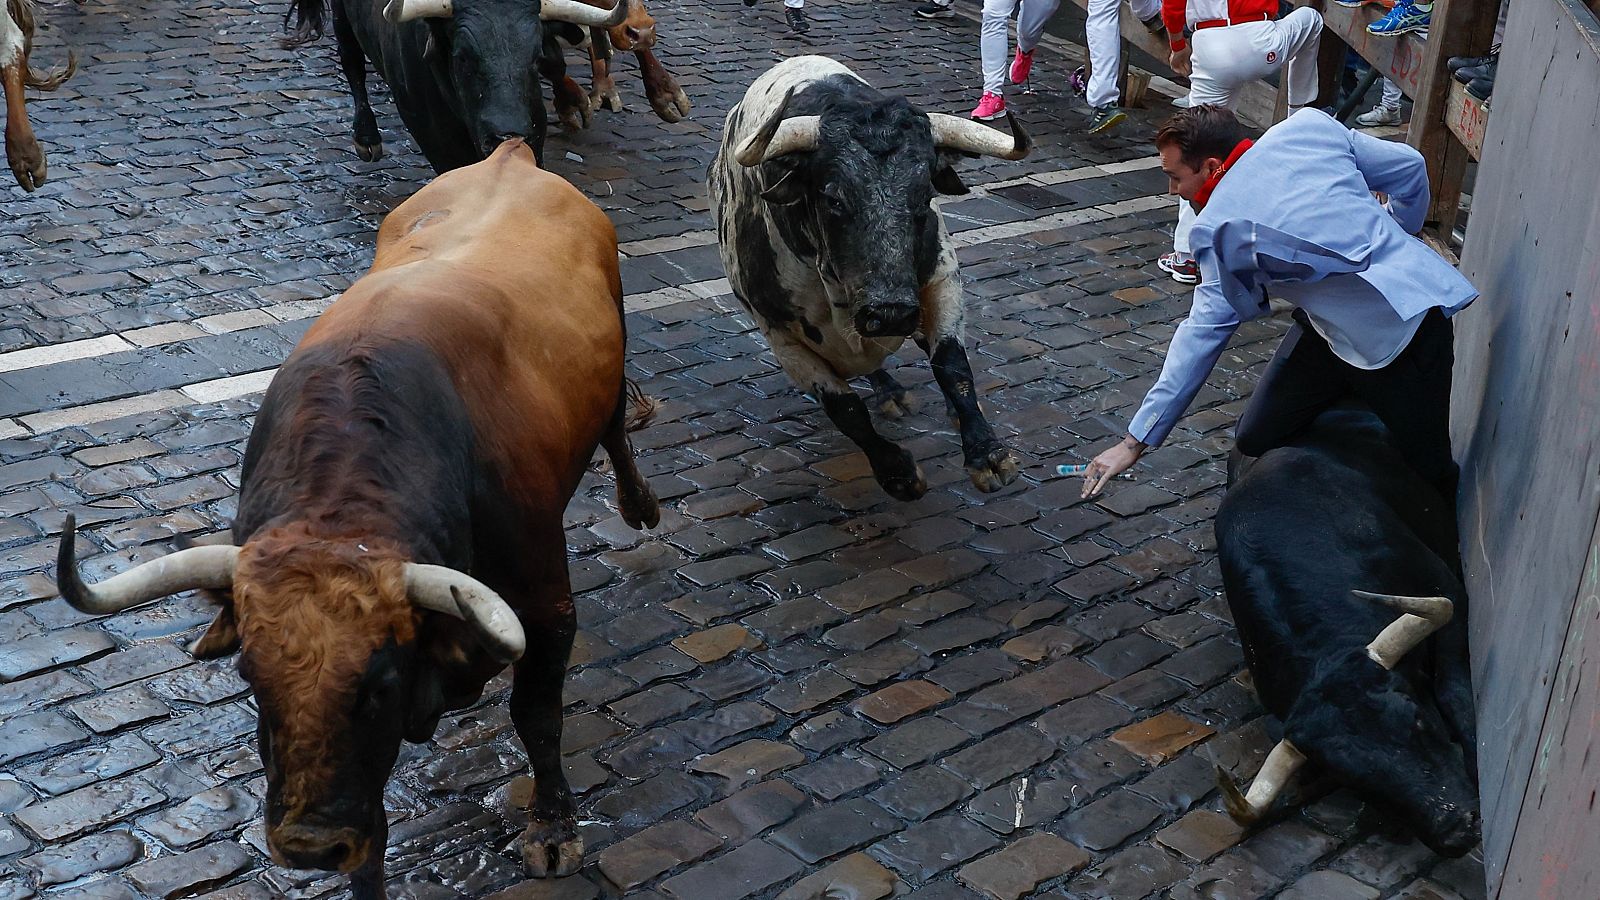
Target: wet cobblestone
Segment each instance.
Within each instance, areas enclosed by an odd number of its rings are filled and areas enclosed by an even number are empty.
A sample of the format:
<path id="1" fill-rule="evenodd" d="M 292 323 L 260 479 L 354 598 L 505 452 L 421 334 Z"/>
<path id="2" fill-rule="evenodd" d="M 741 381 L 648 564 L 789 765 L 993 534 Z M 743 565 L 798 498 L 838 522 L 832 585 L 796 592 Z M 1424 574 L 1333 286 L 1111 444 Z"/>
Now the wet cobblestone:
<path id="1" fill-rule="evenodd" d="M 607 473 L 588 474 L 565 522 L 581 628 L 567 685 L 566 756 L 589 856 L 574 878 L 528 881 L 515 846 L 531 787 L 497 679 L 476 708 L 448 716 L 428 746 L 406 748 L 389 787 L 391 897 L 535 900 L 900 897 L 916 900 L 1037 897 L 1482 897 L 1480 862 L 1439 860 L 1335 791 L 1250 832 L 1221 813 L 1212 762 L 1247 776 L 1271 745 L 1222 601 L 1210 529 L 1238 407 L 1286 324 L 1276 319 L 1246 325 L 1174 438 L 1099 502 L 1084 503 L 1052 464 L 1108 445 L 1153 375 L 1189 295 L 1155 269 L 1174 214 L 1147 144 L 1164 108 L 1138 109 L 1120 131 L 1091 139 L 1073 134 L 1088 114 L 1060 85 L 1082 50 L 1052 42 L 1039 57 L 1037 91 L 1014 102 L 1039 146 L 1026 162 L 968 161 L 961 174 L 977 191 L 944 206 L 964 267 L 973 366 L 990 420 L 1023 459 L 1022 477 L 995 496 L 972 490 L 925 361 L 910 347 L 892 362 L 915 408 L 887 430 L 917 455 L 933 489 L 915 504 L 887 499 L 859 454 L 781 374 L 722 283 L 700 182 L 728 109 L 756 74 L 782 55 L 828 52 L 929 110 L 962 111 L 972 103 L 977 36 L 972 20 L 914 21 L 911 0 L 815 0 L 811 35 L 788 36 L 777 3 L 655 1 L 661 56 L 696 104 L 687 121 L 665 126 L 645 109 L 631 59 L 617 65 L 628 113 L 598 113 L 591 131 L 550 136 L 549 163 L 609 212 L 622 243 L 632 374 L 663 406 L 655 424 L 635 436 L 642 467 L 665 502 L 660 529 L 641 535 L 620 523 Z M 380 217 L 430 177 L 377 81 L 371 84 L 388 155 L 370 165 L 348 150 L 349 105 L 330 40 L 292 51 L 277 44 L 281 4 L 149 1 L 133 14 L 105 0 L 46 1 L 38 54 L 78 50 L 83 70 L 63 89 L 29 104 L 54 177 L 38 194 L 9 193 L 0 244 L 0 352 L 98 337 L 122 342 L 113 353 L 0 372 L 0 427 L 39 412 L 135 397 L 275 366 L 327 299 L 365 270 Z M 256 396 L 127 414 L 0 442 L 0 898 L 342 898 L 345 878 L 276 868 L 264 854 L 254 708 L 230 661 L 196 662 L 186 651 L 212 613 L 195 595 L 89 620 L 54 599 L 52 569 L 63 512 L 77 514 L 85 569 L 99 578 L 229 524 Z M 1040 221 L 1071 210 L 1096 219 Z"/>

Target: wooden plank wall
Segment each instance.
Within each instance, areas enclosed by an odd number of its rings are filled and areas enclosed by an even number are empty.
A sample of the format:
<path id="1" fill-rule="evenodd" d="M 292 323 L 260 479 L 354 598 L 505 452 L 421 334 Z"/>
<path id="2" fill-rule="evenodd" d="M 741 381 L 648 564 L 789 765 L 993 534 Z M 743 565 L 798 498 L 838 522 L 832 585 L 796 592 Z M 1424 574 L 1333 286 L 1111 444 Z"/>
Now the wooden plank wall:
<path id="1" fill-rule="evenodd" d="M 1600 25 L 1582 0 L 1516 0 L 1507 28 L 1461 267 L 1484 295 L 1458 318 L 1453 440 L 1463 467 L 1461 508 L 1477 698 L 1486 862 L 1491 898 L 1600 898 L 1600 752 L 1600 577 L 1600 209 L 1600 170 L 1594 151 L 1600 139 Z"/>

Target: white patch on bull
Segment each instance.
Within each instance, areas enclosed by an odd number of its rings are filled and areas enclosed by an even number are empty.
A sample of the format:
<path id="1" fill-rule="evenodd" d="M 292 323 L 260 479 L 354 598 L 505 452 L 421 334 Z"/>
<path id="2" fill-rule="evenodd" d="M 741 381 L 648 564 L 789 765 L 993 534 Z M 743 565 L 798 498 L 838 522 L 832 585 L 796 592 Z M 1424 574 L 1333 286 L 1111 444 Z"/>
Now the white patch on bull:
<path id="1" fill-rule="evenodd" d="M 8 69 L 21 63 L 25 46 L 24 37 L 20 28 L 11 17 L 8 4 L 0 1 L 0 68 Z"/>

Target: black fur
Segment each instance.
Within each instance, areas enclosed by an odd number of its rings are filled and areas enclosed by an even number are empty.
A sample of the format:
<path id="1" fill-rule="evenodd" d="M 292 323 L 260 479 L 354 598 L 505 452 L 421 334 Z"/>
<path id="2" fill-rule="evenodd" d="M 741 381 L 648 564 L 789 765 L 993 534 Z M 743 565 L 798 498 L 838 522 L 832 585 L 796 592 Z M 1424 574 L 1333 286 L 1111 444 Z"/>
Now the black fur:
<path id="1" fill-rule="evenodd" d="M 1247 466 L 1235 466 L 1215 523 L 1224 584 L 1258 694 L 1267 709 L 1284 721 L 1285 735 L 1308 757 L 1365 798 L 1397 811 L 1436 852 L 1459 857 L 1479 840 L 1474 754 L 1475 736 L 1467 644 L 1467 595 L 1455 573 L 1460 570 L 1453 508 L 1407 465 L 1377 418 L 1365 409 L 1339 408 L 1323 414 L 1305 433 Z M 1364 649 L 1398 614 L 1386 607 L 1352 596 L 1352 590 L 1416 596 L 1446 596 L 1454 603 L 1453 619 L 1388 672 L 1367 657 Z"/>

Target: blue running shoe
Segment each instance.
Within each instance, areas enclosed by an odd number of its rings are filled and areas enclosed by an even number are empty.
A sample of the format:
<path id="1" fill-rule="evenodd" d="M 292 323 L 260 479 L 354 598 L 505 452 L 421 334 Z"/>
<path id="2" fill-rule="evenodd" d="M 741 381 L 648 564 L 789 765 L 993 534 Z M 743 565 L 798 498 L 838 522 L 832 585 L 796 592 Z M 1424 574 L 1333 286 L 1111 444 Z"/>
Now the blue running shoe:
<path id="1" fill-rule="evenodd" d="M 1370 34 L 1378 36 L 1394 37 L 1426 29 L 1430 23 L 1432 3 L 1419 4 L 1406 0 L 1399 0 L 1393 9 L 1384 16 L 1368 25 L 1367 30 Z"/>

